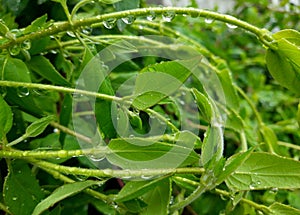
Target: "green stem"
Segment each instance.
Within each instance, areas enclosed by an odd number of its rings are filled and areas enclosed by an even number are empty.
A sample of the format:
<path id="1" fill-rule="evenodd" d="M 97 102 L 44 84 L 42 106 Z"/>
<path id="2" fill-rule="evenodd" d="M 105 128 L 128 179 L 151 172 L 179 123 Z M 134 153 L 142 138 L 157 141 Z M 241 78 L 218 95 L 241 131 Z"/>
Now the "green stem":
<path id="1" fill-rule="evenodd" d="M 297 150 L 300 150 L 300 146 L 298 145 L 293 144 L 281 141 L 278 141 L 277 144 L 283 146 Z"/>
<path id="2" fill-rule="evenodd" d="M 244 198 L 243 199 L 242 197 L 241 202 L 245 203 L 259 211 L 261 211 L 266 214 L 270 214 L 271 211 L 270 210 L 267 206 L 259 204 L 256 203 L 248 199 Z M 228 192 L 220 189 L 215 189 L 215 191 L 216 193 L 230 198 L 233 195 Z"/>
<path id="3" fill-rule="evenodd" d="M 3 203 L 0 202 L 0 212 L 2 210 L 3 211 L 7 214 L 12 214 Z"/>
<path id="4" fill-rule="evenodd" d="M 56 128 L 65 133 L 73 136 L 88 143 L 92 143 L 92 140 L 88 137 L 81 134 L 77 133 L 74 131 L 64 126 L 63 126 L 56 122 L 51 122 L 50 125 Z"/>
<path id="5" fill-rule="evenodd" d="M 105 94 L 102 94 L 94 92 L 88 91 L 72 88 L 65 87 L 59 86 L 48 85 L 44 84 L 28 83 L 23 82 L 7 81 L 0 81 L 0 86 L 13 87 L 24 87 L 34 89 L 38 89 L 55 91 L 75 94 L 81 94 L 86 96 L 90 96 L 98 98 L 105 100 L 118 102 L 121 103 L 123 102 L 122 98 Z"/>
<path id="6" fill-rule="evenodd" d="M 109 178 L 111 177 L 124 178 L 132 177 L 130 178 L 140 178 L 144 175 L 156 177 L 156 176 L 160 176 L 170 174 L 200 174 L 204 172 L 204 168 L 189 168 L 167 169 L 157 169 L 135 170 L 124 170 L 102 169 L 104 170 L 96 169 L 88 169 L 73 167 L 69 167 L 55 164 L 45 161 L 44 161 L 33 159 L 28 158 L 29 161 L 34 164 L 41 168 L 46 168 L 58 171 L 64 174 L 81 175 L 91 177 L 89 176 Z"/>
<path id="7" fill-rule="evenodd" d="M 44 168 L 42 168 L 42 169 L 50 174 L 55 178 L 65 182 L 68 183 L 72 183 L 76 182 L 68 177 L 56 171 L 50 169 Z M 96 198 L 101 199 L 105 201 L 109 200 L 109 197 L 104 194 L 98 192 L 89 188 L 88 188 L 83 191 L 84 192 Z"/>
<path id="8" fill-rule="evenodd" d="M 262 119 L 258 111 L 253 103 L 250 99 L 242 89 L 235 85 L 235 87 L 237 90 L 241 95 L 247 102 L 251 108 L 259 124 L 259 126 L 264 126 L 263 120 Z"/>
<path id="9" fill-rule="evenodd" d="M 221 14 L 216 12 L 194 8 L 172 7 L 155 7 L 153 8 L 140 8 L 131 10 L 116 12 L 100 15 L 94 17 L 76 20 L 72 20 L 72 24 L 70 21 L 57 23 L 50 27 L 30 34 L 25 35 L 20 37 L 15 40 L 11 40 L 1 45 L 0 44 L 0 49 L 5 49 L 16 44 L 19 44 L 26 40 L 32 40 L 47 36 L 54 35 L 58 33 L 76 29 L 86 26 L 90 26 L 93 24 L 100 23 L 110 18 L 115 18 L 117 19 L 131 15 L 132 16 L 145 16 L 149 14 L 155 12 L 158 16 L 167 12 L 173 12 L 178 15 L 185 15 L 187 14 L 193 17 L 201 17 L 213 19 L 237 26 L 255 34 L 262 43 L 269 48 L 276 49 L 276 47 L 271 43 L 275 40 L 272 37 L 270 32 L 265 29 L 261 29 L 241 20 L 229 15 Z"/>

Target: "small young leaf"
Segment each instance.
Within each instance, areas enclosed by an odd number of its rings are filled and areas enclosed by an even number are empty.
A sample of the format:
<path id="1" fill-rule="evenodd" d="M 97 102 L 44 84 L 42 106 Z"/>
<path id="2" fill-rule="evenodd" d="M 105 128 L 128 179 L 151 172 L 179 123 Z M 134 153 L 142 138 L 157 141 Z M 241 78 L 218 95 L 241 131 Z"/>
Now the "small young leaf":
<path id="1" fill-rule="evenodd" d="M 273 203 L 273 204 L 269 206 L 269 208 L 271 212 L 271 214 L 276 215 L 280 214 L 289 215 L 300 215 L 300 210 L 277 202 Z"/>
<path id="2" fill-rule="evenodd" d="M 165 177 L 162 177 L 157 179 L 149 181 L 130 181 L 126 183 L 126 184 L 118 194 L 115 199 L 115 201 L 120 202 L 128 201 L 129 200 L 134 199 L 142 195 L 148 191 L 152 189 L 162 182 L 162 181 L 166 179 Z"/>
<path id="3" fill-rule="evenodd" d="M 9 132 L 12 126 L 13 119 L 13 115 L 10 107 L 0 95 L 0 140 Z"/>
<path id="4" fill-rule="evenodd" d="M 275 153 L 273 152 L 278 153 L 278 150 L 277 137 L 273 130 L 268 127 L 264 125 L 260 127 L 260 131 L 262 135 L 263 139 L 267 146 L 270 152 Z"/>
<path id="5" fill-rule="evenodd" d="M 35 56 L 31 58 L 31 59 L 27 64 L 29 68 L 37 73 L 41 76 L 50 81 L 56 84 L 64 86 L 70 86 L 69 82 L 58 72 L 48 59 L 43 56 Z"/>
<path id="6" fill-rule="evenodd" d="M 298 189 L 300 186 L 300 162 L 290 159 L 282 157 L 272 154 L 256 152 L 257 153 L 253 153 L 225 180 L 228 187 L 233 190 L 237 191 L 242 190 L 247 190 L 266 189 L 270 188 L 287 189 Z"/>
<path id="7" fill-rule="evenodd" d="M 50 122 L 54 120 L 54 116 L 46 116 L 34 122 L 27 127 L 25 135 L 27 137 L 33 137 L 37 136 L 43 132 L 49 124 Z"/>
<path id="8" fill-rule="evenodd" d="M 300 39 L 300 33 L 294 30 L 286 30 L 283 32 L 276 32 L 273 36 L 276 40 L 277 50 L 268 49 L 266 57 L 267 66 L 271 74 L 278 83 L 283 86 L 297 94 L 299 94 L 300 78 L 300 57 L 299 53 Z"/>
<path id="9" fill-rule="evenodd" d="M 47 26 L 46 23 L 48 17 L 47 14 L 44 14 L 44 15 L 36 19 L 32 22 L 31 21 L 31 25 L 27 26 L 24 30 L 23 32 L 24 34 L 28 34 L 41 29 Z"/>
<path id="10" fill-rule="evenodd" d="M 99 181 L 88 181 L 90 180 L 87 181 L 77 182 L 69 184 L 64 185 L 58 188 L 49 196 L 42 201 L 35 207 L 33 213 L 32 211 L 32 215 L 38 215 L 42 213 L 44 211 L 52 206 L 56 203 L 68 197 L 78 193 L 89 187 L 93 185 L 99 185 Z"/>
<path id="11" fill-rule="evenodd" d="M 200 93 L 197 89 L 193 88 L 192 91 L 196 100 L 199 110 L 200 113 L 203 118 L 208 122 L 210 122 L 212 118 L 213 114 L 213 110 L 212 105 L 209 99 L 204 94 Z"/>
<path id="12" fill-rule="evenodd" d="M 11 168 L 9 173 L 5 180 L 4 189 L 4 200 L 6 205 L 8 206 L 10 211 L 15 215 L 31 215 L 34 208 L 38 203 L 44 196 L 44 195 L 36 179 L 28 166 L 24 161 L 20 160 L 15 160 L 11 162 Z"/>
<path id="13" fill-rule="evenodd" d="M 172 189 L 171 188 L 171 183 L 169 178 L 167 178 L 162 181 L 154 188 L 149 192 L 147 192 L 144 196 L 143 194 L 143 199 L 146 203 L 148 205 L 146 209 L 139 214 L 143 215 L 149 215 L 164 214 L 168 214 L 168 207 L 170 203 Z"/>

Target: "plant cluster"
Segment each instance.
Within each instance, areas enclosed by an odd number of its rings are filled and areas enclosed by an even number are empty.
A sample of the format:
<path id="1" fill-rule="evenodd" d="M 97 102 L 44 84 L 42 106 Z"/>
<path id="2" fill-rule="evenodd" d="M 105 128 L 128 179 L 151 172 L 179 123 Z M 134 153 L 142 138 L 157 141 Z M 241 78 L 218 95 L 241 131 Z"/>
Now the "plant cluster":
<path id="1" fill-rule="evenodd" d="M 201 9 L 195 1 L 191 0 L 191 7 L 163 7 L 149 4 L 142 0 L 40 0 L 36 1 L 18 0 L 2 0 L 0 8 L 0 169 L 0 214 L 28 215 L 33 214 L 154 214 L 300 214 L 300 158 L 300 106 L 299 102 L 300 64 L 299 6 L 283 1 L 280 7 L 269 6 L 268 1 L 236 1 L 234 16 Z"/>

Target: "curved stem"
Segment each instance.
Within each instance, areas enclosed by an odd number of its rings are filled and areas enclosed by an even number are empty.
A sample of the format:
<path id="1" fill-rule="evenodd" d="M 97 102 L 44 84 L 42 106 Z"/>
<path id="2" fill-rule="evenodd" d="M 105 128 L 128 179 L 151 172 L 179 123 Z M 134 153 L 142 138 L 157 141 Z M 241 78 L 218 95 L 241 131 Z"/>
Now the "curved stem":
<path id="1" fill-rule="evenodd" d="M 237 26 L 250 32 L 256 35 L 263 44 L 268 47 L 273 49 L 277 48 L 271 43 L 274 41 L 272 37 L 270 32 L 265 29 L 261 29 L 241 20 L 229 15 L 221 14 L 216 12 L 194 8 L 172 7 L 154 7 L 152 8 L 140 8 L 131 10 L 116 12 L 100 15 L 94 17 L 76 20 L 72 20 L 72 24 L 68 21 L 56 23 L 50 27 L 30 34 L 25 35 L 20 37 L 15 40 L 11 40 L 1 45 L 0 44 L 0 49 L 6 49 L 11 46 L 15 44 L 19 44 L 26 40 L 32 40 L 47 36 L 53 35 L 62 32 L 75 29 L 86 26 L 90 26 L 97 23 L 100 23 L 110 18 L 115 18 L 117 19 L 131 15 L 132 16 L 145 16 L 153 12 L 159 15 L 163 14 L 167 12 L 172 12 L 178 15 L 189 15 L 195 17 L 200 17 L 209 18 L 221 21 L 230 24 Z"/>
<path id="2" fill-rule="evenodd" d="M 49 90 L 61 92 L 76 94 L 81 94 L 86 96 L 90 96 L 98 98 L 105 100 L 118 102 L 120 103 L 124 102 L 123 99 L 115 96 L 88 91 L 72 88 L 64 87 L 60 86 L 56 86 L 43 84 L 29 83 L 24 82 L 6 81 L 0 81 L 0 86 L 13 87 L 24 87 L 32 89 L 36 89 Z"/>

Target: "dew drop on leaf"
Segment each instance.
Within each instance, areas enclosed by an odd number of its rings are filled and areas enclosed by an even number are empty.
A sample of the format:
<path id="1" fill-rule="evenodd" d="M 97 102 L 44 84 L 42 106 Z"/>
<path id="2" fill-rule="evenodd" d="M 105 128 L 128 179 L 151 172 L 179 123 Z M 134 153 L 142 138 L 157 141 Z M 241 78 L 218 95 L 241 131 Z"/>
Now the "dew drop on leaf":
<path id="1" fill-rule="evenodd" d="M 19 45 L 17 44 L 13 45 L 13 46 L 9 48 L 9 53 L 14 56 L 18 55 L 20 53 L 21 49 Z"/>
<path id="2" fill-rule="evenodd" d="M 215 21 L 214 20 L 209 18 L 205 18 L 204 22 L 205 20 L 205 23 L 209 24 L 211 24 Z"/>
<path id="3" fill-rule="evenodd" d="M 231 29 L 236 29 L 237 27 L 237 26 L 232 24 L 226 23 L 226 26 Z"/>
<path id="4" fill-rule="evenodd" d="M 31 41 L 30 40 L 26 40 L 22 42 L 24 43 L 21 44 L 21 49 L 25 50 L 29 50 L 31 47 Z"/>
<path id="5" fill-rule="evenodd" d="M 28 88 L 24 87 L 21 87 L 17 88 L 17 94 L 20 98 L 28 96 L 30 94 Z"/>
<path id="6" fill-rule="evenodd" d="M 75 33 L 72 31 L 67 31 L 67 35 L 74 38 L 76 37 Z"/>
<path id="7" fill-rule="evenodd" d="M 156 19 L 156 13 L 154 11 L 150 11 L 149 15 L 147 16 L 147 20 L 150 21 L 152 21 Z"/>
<path id="8" fill-rule="evenodd" d="M 16 197 L 13 197 L 12 200 L 15 201 L 19 198 Z"/>
<path id="9" fill-rule="evenodd" d="M 90 155 L 90 159 L 93 161 L 98 162 L 103 160 L 104 158 L 105 160 L 105 154 L 103 153 L 96 153 L 98 154 L 94 154 Z"/>
<path id="10" fill-rule="evenodd" d="M 91 35 L 93 29 L 90 27 L 86 27 L 82 29 L 81 32 L 86 35 Z"/>
<path id="11" fill-rule="evenodd" d="M 116 19 L 114 18 L 110 18 L 106 20 L 103 22 L 104 27 L 108 29 L 110 29 L 114 28 L 114 27 L 116 24 Z"/>
<path id="12" fill-rule="evenodd" d="M 121 18 L 123 19 L 122 20 L 125 24 L 129 24 L 129 25 L 133 23 L 134 22 L 136 18 L 134 16 L 130 15 L 126 17 Z"/>
<path id="13" fill-rule="evenodd" d="M 173 11 L 167 11 L 163 13 L 162 16 L 163 20 L 167 22 L 171 22 L 174 18 L 175 16 L 175 12 Z"/>

